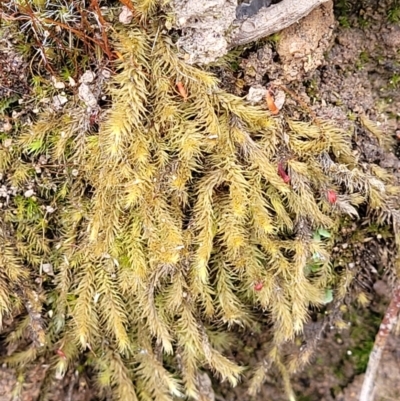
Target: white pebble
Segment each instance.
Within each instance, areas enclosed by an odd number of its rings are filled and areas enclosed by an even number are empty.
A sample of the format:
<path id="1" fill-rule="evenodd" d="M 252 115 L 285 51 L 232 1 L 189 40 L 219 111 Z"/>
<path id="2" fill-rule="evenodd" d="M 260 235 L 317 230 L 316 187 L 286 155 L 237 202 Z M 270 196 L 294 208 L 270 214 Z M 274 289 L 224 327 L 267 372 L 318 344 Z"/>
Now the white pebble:
<path id="1" fill-rule="evenodd" d="M 82 75 L 79 81 L 80 81 L 80 83 L 88 84 L 91 83 L 95 79 L 95 75 L 92 71 L 88 70 Z"/>
<path id="2" fill-rule="evenodd" d="M 54 275 L 53 268 L 52 264 L 50 263 L 43 263 L 41 267 L 42 267 L 43 272 L 49 275 Z"/>
<path id="3" fill-rule="evenodd" d="M 54 85 L 54 88 L 59 89 L 63 89 L 65 88 L 65 84 L 63 82 L 59 81 L 60 82 L 56 82 L 52 85 Z"/>
<path id="4" fill-rule="evenodd" d="M 50 214 L 54 212 L 55 210 L 53 207 L 48 205 L 47 207 L 46 205 L 46 212 Z"/>
<path id="5" fill-rule="evenodd" d="M 30 189 L 31 190 L 27 190 L 24 194 L 25 197 L 28 198 L 32 197 L 34 194 L 34 190 Z"/>

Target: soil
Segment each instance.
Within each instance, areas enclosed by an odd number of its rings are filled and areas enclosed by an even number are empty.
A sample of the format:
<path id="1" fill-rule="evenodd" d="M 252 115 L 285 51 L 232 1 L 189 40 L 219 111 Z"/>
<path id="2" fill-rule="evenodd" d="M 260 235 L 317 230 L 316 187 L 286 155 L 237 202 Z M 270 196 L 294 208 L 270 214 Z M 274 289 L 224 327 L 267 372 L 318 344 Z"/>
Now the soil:
<path id="1" fill-rule="evenodd" d="M 22 386 L 18 380 L 18 373 L 4 366 L 0 369 L 0 401 L 33 401 L 40 400 L 42 386 L 46 384 L 48 365 L 44 364 L 38 365 L 29 373 L 28 377 L 21 378 Z M 80 376 L 78 372 L 72 371 L 52 387 L 51 392 L 51 396 L 46 400 L 63 401 L 85 401 L 94 400 L 92 393 L 85 378 Z"/>
<path id="2" fill-rule="evenodd" d="M 373 135 L 364 130 L 355 133 L 354 150 L 365 163 L 374 163 L 390 170 L 400 179 L 400 90 L 400 21 L 388 18 L 389 13 L 398 3 L 393 0 L 367 0 L 361 1 L 337 0 L 335 4 L 335 16 L 329 3 L 314 12 L 304 21 L 276 37 L 245 51 L 232 70 L 215 68 L 227 89 L 240 95 L 246 96 L 251 86 L 285 85 L 299 97 L 316 116 L 331 118 L 345 129 L 350 129 L 349 119 L 365 114 L 379 126 L 394 143 L 384 149 Z M 357 401 L 370 350 L 389 299 L 392 280 L 390 273 L 393 262 L 393 239 L 389 233 L 368 227 L 369 222 L 366 218 L 345 227 L 336 245 L 336 268 L 340 268 L 341 263 L 351 263 L 361 267 L 353 283 L 355 298 L 347 300 L 340 308 L 342 323 L 341 329 L 330 324 L 322 331 L 324 320 L 329 311 L 313 311 L 302 342 L 309 343 L 321 335 L 311 364 L 293 377 L 292 382 L 298 401 Z M 18 383 L 18 373 L 4 366 L 0 367 L 0 401 L 24 400 L 29 401 L 39 400 L 41 387 L 45 381 L 48 366 L 43 362 L 24 381 L 22 387 Z M 377 381 L 376 400 L 400 400 L 400 339 L 392 333 L 385 350 Z M 287 401 L 279 375 L 272 370 L 267 373 L 267 380 L 260 393 L 251 399 L 248 394 L 248 376 L 234 389 L 214 382 L 214 396 L 217 401 L 262 400 Z M 240 333 L 240 340 L 231 351 L 232 358 L 247 366 L 263 361 L 268 351 L 266 345 L 268 338 L 267 323 L 261 322 L 253 333 Z M 81 401 L 94 399 L 86 377 L 73 368 L 55 387 L 49 400 Z M 11 43 L 7 58 L 0 55 L 0 76 L 7 72 L 10 81 L 20 81 L 20 86 L 11 85 L 1 77 L 0 88 L 12 87 L 26 92 L 26 83 L 21 77 L 22 61 L 14 54 Z M 287 96 L 285 107 L 296 101 Z M 354 235 L 365 229 L 364 235 Z"/>

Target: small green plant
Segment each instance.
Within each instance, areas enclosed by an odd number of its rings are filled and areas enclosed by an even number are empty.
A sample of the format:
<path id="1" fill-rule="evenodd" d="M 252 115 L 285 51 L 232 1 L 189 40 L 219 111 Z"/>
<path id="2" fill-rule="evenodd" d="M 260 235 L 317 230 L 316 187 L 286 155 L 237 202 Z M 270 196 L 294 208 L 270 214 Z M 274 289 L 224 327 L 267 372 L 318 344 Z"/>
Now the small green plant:
<path id="1" fill-rule="evenodd" d="M 351 26 L 351 24 L 349 20 L 349 17 L 345 16 L 341 16 L 337 18 L 339 19 L 338 20 L 340 25 L 341 26 L 345 28 L 350 28 Z"/>
<path id="2" fill-rule="evenodd" d="M 370 62 L 369 61 L 370 58 L 369 55 L 367 51 L 363 51 L 361 52 L 359 57 L 361 62 L 364 63 Z"/>
<path id="3" fill-rule="evenodd" d="M 367 63 L 369 62 L 370 58 L 370 57 L 367 51 L 364 50 L 360 52 L 359 57 L 356 63 L 358 69 L 362 70 Z"/>
<path id="4" fill-rule="evenodd" d="M 307 93 L 310 98 L 314 101 L 318 101 L 319 100 L 319 96 L 317 83 L 314 79 L 312 80 L 311 80 L 306 83 Z"/>
<path id="5" fill-rule="evenodd" d="M 370 339 L 372 340 L 363 341 L 362 343 L 362 347 L 358 347 L 351 349 L 352 357 L 355 361 L 356 371 L 357 374 L 360 374 L 365 373 L 368 363 L 369 359 L 374 343 L 374 339 Z"/>
<path id="6" fill-rule="evenodd" d="M 400 21 L 400 3 L 397 1 L 395 1 L 392 7 L 388 10 L 387 17 L 388 21 L 392 23 L 399 23 Z"/>
<path id="7" fill-rule="evenodd" d="M 8 111 L 18 102 L 19 96 L 14 94 L 7 98 L 4 98 L 0 100 L 0 116 L 3 115 L 7 114 Z"/>
<path id="8" fill-rule="evenodd" d="M 340 15 L 344 15 L 348 14 L 351 10 L 351 2 L 348 0 L 337 0 L 339 1 L 335 2 L 335 8 L 336 12 Z"/>
<path id="9" fill-rule="evenodd" d="M 348 357 L 354 360 L 357 374 L 361 374 L 365 372 L 367 367 L 370 354 L 373 347 L 376 335 L 378 331 L 381 320 L 381 316 L 375 313 L 371 313 L 367 308 L 363 310 L 360 310 L 356 313 L 354 312 L 350 314 L 349 318 L 352 323 L 351 339 L 354 346 L 350 348 L 349 356 Z"/>
<path id="10" fill-rule="evenodd" d="M 268 37 L 268 41 L 274 44 L 276 44 L 280 41 L 281 37 L 281 34 L 280 33 L 277 33 L 273 34 Z"/>
<path id="11" fill-rule="evenodd" d="M 400 84 L 400 74 L 393 74 L 389 81 L 389 86 L 393 89 L 398 89 Z"/>
<path id="12" fill-rule="evenodd" d="M 369 27 L 370 25 L 370 21 L 366 19 L 362 18 L 364 17 L 359 17 L 358 20 L 358 24 L 360 28 L 364 29 Z"/>
<path id="13" fill-rule="evenodd" d="M 350 1 L 346 0 L 340 0 L 336 2 L 335 3 L 335 13 L 339 22 L 340 26 L 344 27 L 345 28 L 350 28 L 351 25 L 350 20 L 351 9 L 351 5 Z"/>

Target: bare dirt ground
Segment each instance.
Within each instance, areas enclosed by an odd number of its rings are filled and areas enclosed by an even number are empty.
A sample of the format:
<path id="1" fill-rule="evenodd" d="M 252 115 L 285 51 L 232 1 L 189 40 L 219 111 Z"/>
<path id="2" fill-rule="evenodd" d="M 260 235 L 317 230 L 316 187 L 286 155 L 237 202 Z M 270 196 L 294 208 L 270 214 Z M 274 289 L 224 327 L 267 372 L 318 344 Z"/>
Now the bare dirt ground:
<path id="1" fill-rule="evenodd" d="M 245 52 L 232 71 L 216 69 L 227 89 L 244 96 L 250 86 L 272 83 L 285 84 L 299 96 L 316 115 L 331 118 L 344 128 L 349 128 L 348 120 L 364 113 L 379 124 L 390 135 L 400 138 L 400 23 L 388 14 L 398 3 L 392 0 L 380 1 L 376 0 L 352 1 L 338 0 L 335 4 L 335 17 L 330 11 L 329 4 L 318 10 L 303 24 L 290 28 L 277 38 Z M 387 273 L 393 260 L 392 240 L 389 234 L 368 231 L 368 241 L 357 240 L 358 225 L 345 231 L 337 244 L 337 259 L 347 258 L 362 266 L 361 273 L 356 277 L 354 285 L 367 294 L 370 302 L 366 308 L 351 300 L 343 307 L 343 321 L 347 327 L 342 329 L 328 328 L 320 341 L 312 363 L 293 378 L 293 386 L 299 401 L 357 401 L 370 350 L 390 296 L 391 277 Z M 40 400 L 41 386 L 46 384 L 47 361 L 43 362 L 23 380 L 18 373 L 4 366 L 0 367 L 0 401 L 29 401 Z M 400 400 L 400 338 L 392 333 L 385 351 L 377 380 L 377 401 Z M 355 132 L 354 149 L 366 163 L 374 163 L 389 169 L 400 178 L 400 139 L 393 148 L 384 150 L 373 136 Z M 261 393 L 253 399 L 247 395 L 247 378 L 235 389 L 215 384 L 215 397 L 217 401 L 271 400 L 275 401 L 288 400 L 283 393 L 279 375 L 271 371 Z M 268 336 L 266 323 L 260 322 L 260 326 L 251 333 L 240 333 L 240 339 L 232 351 L 232 357 L 244 365 L 253 365 L 264 358 Z M 90 379 L 73 369 L 53 390 L 49 400 L 70 401 L 93 400 Z M 9 71 L 9 79 L 21 82 L 18 71 L 24 67 L 18 58 L 10 52 L 9 64 L 3 56 L 0 61 L 1 71 Z M 312 312 L 305 338 L 309 339 L 317 335 L 321 326 L 323 313 Z M 24 86 L 16 89 L 26 91 L 26 81 Z M 12 85 L 1 81 L 3 87 Z"/>

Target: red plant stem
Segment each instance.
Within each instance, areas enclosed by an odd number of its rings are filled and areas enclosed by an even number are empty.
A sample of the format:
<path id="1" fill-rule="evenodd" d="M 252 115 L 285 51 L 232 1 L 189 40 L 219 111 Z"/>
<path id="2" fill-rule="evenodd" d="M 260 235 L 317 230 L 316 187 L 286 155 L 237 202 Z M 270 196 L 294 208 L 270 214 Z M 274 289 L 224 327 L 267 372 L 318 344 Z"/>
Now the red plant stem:
<path id="1" fill-rule="evenodd" d="M 105 49 L 105 44 L 101 41 L 86 34 L 68 25 L 58 21 L 48 18 L 44 18 L 40 21 L 33 12 L 33 11 L 25 7 L 20 7 L 21 12 L 26 13 L 26 16 L 22 15 L 16 17 L 12 16 L 8 16 L 7 20 L 18 20 L 22 21 L 27 20 L 31 20 L 33 25 L 35 25 L 37 21 L 46 23 L 52 25 L 56 25 L 64 29 L 71 31 L 84 41 L 90 41 L 96 44 L 102 48 L 105 54 L 110 58 L 113 56 L 109 53 L 107 53 L 107 49 Z M 4 17 L 4 13 L 1 13 L 2 18 Z"/>
<path id="2" fill-rule="evenodd" d="M 134 18 L 138 20 L 138 13 L 133 5 L 132 1 L 130 0 L 119 0 L 121 4 L 122 3 L 124 5 L 133 13 L 134 17 Z"/>
<path id="3" fill-rule="evenodd" d="M 290 177 L 286 172 L 283 166 L 283 164 L 284 163 L 280 162 L 278 164 L 278 173 L 285 183 L 289 183 L 290 181 Z"/>
<path id="4" fill-rule="evenodd" d="M 97 0 L 92 0 L 90 6 L 92 8 L 93 8 L 98 17 L 100 25 L 101 25 L 101 31 L 104 47 L 104 51 L 111 60 L 112 58 L 112 53 L 109 46 L 107 33 L 106 32 L 106 26 L 108 25 L 101 12 L 101 10 Z"/>
<path id="5" fill-rule="evenodd" d="M 370 355 L 366 373 L 360 395 L 359 401 L 373 401 L 374 397 L 374 392 L 375 378 L 386 342 L 388 337 L 391 332 L 393 327 L 397 322 L 400 309 L 400 282 L 394 290 L 391 301 L 388 307 L 380 326 L 372 351 Z"/>

